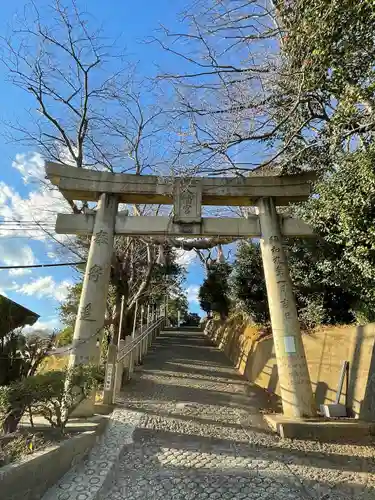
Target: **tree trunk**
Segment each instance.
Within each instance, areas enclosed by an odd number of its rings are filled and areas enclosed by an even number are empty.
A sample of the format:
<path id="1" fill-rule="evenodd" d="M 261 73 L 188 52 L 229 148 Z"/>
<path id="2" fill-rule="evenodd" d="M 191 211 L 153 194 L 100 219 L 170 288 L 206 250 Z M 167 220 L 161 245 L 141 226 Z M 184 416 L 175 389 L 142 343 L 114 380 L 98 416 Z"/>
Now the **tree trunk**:
<path id="1" fill-rule="evenodd" d="M 220 317 L 221 321 L 225 321 L 226 320 L 228 316 L 226 312 L 224 311 L 220 311 Z"/>
<path id="2" fill-rule="evenodd" d="M 16 432 L 20 421 L 25 411 L 26 407 L 21 410 L 15 411 L 17 410 L 11 410 L 6 417 L 3 423 L 3 430 L 4 434 L 8 434 Z"/>

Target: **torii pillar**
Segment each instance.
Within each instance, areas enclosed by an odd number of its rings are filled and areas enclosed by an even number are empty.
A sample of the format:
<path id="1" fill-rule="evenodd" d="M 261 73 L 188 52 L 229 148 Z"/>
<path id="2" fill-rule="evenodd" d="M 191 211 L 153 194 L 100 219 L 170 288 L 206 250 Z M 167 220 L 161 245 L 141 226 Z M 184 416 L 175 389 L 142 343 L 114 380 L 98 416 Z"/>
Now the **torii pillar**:
<path id="1" fill-rule="evenodd" d="M 69 367 L 85 364 L 98 365 L 100 360 L 100 347 L 103 333 L 113 249 L 115 222 L 118 204 L 116 196 L 104 193 L 100 195 L 95 216 L 94 226 L 80 300 L 73 338 L 73 350 L 69 360 Z M 74 412 L 75 417 L 86 417 L 94 414 L 95 394 L 83 401 Z"/>
<path id="2" fill-rule="evenodd" d="M 273 336 L 284 415 L 290 417 L 310 417 L 315 415 L 312 388 L 300 328 L 292 285 L 282 241 L 279 217 L 276 211 L 275 203 L 272 198 L 261 198 L 257 203 L 259 214 L 261 230 L 261 237 L 260 242 Z"/>

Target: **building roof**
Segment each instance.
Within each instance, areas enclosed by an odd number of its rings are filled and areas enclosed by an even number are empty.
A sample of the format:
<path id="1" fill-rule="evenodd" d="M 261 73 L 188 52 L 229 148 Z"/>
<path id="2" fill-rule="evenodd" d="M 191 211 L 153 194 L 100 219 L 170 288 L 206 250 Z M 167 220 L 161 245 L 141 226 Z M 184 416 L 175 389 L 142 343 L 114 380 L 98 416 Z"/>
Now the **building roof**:
<path id="1" fill-rule="evenodd" d="M 0 337 L 2 337 L 12 330 L 27 325 L 32 325 L 39 319 L 39 315 L 31 311 L 23 306 L 0 294 Z"/>

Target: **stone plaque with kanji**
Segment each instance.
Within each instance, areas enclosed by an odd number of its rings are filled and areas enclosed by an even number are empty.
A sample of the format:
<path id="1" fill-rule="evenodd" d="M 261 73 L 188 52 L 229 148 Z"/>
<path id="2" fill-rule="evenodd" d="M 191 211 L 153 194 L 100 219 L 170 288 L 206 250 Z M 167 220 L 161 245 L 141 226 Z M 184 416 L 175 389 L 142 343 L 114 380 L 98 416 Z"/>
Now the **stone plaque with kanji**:
<path id="1" fill-rule="evenodd" d="M 201 223 L 202 190 L 202 186 L 199 179 L 180 179 L 175 182 L 174 197 L 174 223 Z"/>

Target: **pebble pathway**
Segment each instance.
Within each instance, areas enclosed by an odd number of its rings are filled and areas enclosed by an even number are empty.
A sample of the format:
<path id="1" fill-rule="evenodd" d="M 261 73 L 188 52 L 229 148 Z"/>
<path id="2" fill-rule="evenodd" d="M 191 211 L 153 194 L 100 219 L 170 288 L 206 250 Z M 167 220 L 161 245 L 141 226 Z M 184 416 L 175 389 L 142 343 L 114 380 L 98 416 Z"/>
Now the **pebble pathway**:
<path id="1" fill-rule="evenodd" d="M 158 338 L 142 369 L 138 370 L 135 378 L 127 387 L 119 402 L 123 410 L 142 415 L 133 436 L 133 444 L 127 448 L 120 461 L 114 486 L 106 496 L 108 500 L 128 500 L 149 498 L 168 500 L 249 499 L 366 500 L 375 499 L 375 450 L 371 443 L 320 443 L 309 441 L 282 439 L 269 431 L 262 418 L 261 409 L 276 407 L 280 402 L 269 397 L 266 392 L 248 382 L 233 369 L 224 354 L 214 347 L 203 334 L 166 332 Z"/>

